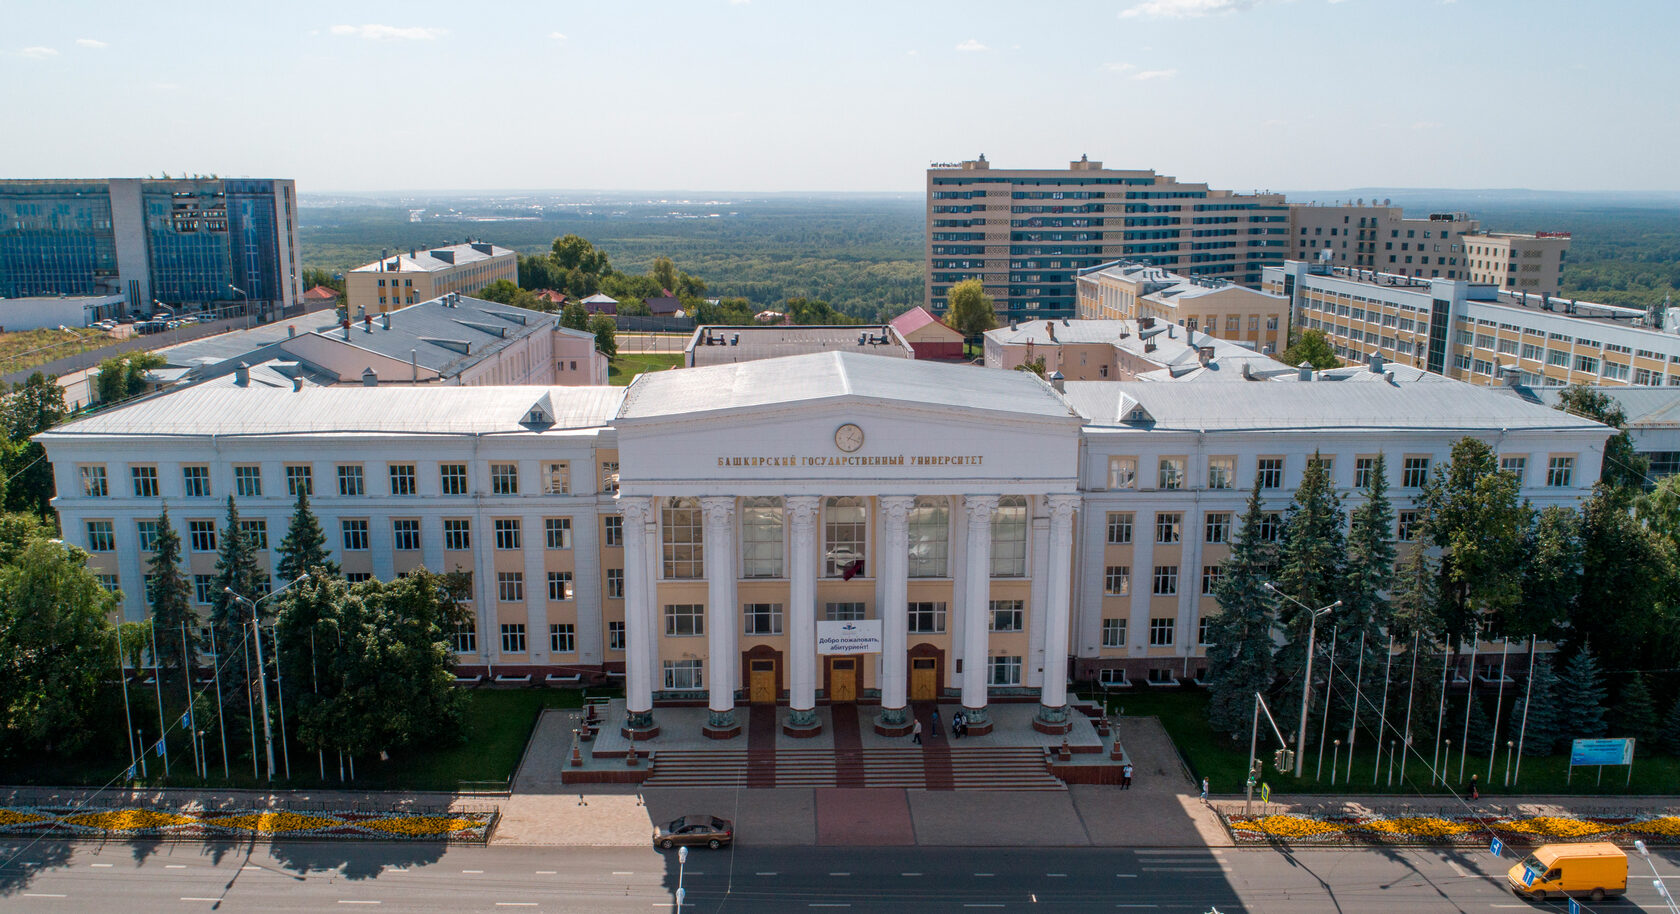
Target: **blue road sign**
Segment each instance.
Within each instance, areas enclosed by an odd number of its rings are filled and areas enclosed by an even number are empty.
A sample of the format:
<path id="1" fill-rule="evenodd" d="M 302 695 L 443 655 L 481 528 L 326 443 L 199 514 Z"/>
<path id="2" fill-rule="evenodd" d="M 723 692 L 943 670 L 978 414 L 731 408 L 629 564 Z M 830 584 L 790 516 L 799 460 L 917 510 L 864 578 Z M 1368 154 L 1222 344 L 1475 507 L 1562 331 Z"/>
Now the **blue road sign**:
<path id="1" fill-rule="evenodd" d="M 1540 874 L 1528 867 L 1525 867 L 1524 878 L 1524 886 L 1532 886 Z"/>
<path id="2" fill-rule="evenodd" d="M 1578 901 L 1573 898 L 1568 898 L 1568 914 L 1581 914 L 1582 909 Z"/>
<path id="3" fill-rule="evenodd" d="M 1490 841 L 1490 851 L 1493 856 L 1498 857 L 1502 856 L 1503 845 L 1501 840 L 1496 837 Z"/>

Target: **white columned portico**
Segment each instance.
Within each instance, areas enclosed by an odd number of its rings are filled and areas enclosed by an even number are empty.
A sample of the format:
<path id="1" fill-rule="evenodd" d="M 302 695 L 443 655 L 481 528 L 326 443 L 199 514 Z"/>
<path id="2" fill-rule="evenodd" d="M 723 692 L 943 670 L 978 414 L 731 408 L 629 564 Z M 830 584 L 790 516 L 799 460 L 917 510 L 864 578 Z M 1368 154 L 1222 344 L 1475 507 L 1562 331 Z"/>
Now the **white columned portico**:
<path id="1" fill-rule="evenodd" d="M 648 545 L 648 525 L 654 513 L 651 499 L 644 497 L 621 497 L 616 500 L 623 519 L 622 530 L 625 565 L 624 588 L 626 649 L 626 699 L 627 717 L 622 733 L 630 740 L 648 739 L 658 735 L 659 730 L 652 713 L 652 695 L 655 676 L 656 638 L 649 609 L 653 600 L 652 583 L 646 576 Z"/>
<path id="2" fill-rule="evenodd" d="M 990 629 L 991 524 L 1000 499 L 993 495 L 965 496 L 967 519 L 963 636 L 962 707 L 970 732 L 976 735 L 988 733 L 993 729 L 987 713 L 987 653 Z"/>
<path id="3" fill-rule="evenodd" d="M 883 596 L 879 611 L 882 624 L 882 652 L 881 709 L 874 726 L 876 731 L 884 735 L 902 735 L 912 728 L 907 712 L 908 568 L 908 516 L 913 504 L 911 496 L 881 496 L 878 500 L 884 526 L 882 541 L 878 546 L 877 559 L 883 581 L 881 592 Z"/>
<path id="4" fill-rule="evenodd" d="M 817 496 L 789 496 L 783 501 L 789 524 L 789 601 L 787 613 L 789 635 L 790 715 L 783 729 L 788 735 L 800 737 L 816 736 L 821 730 L 821 723 L 815 712 L 815 700 L 817 676 L 816 613 L 816 521 L 820 501 Z"/>
<path id="5" fill-rule="evenodd" d="M 1070 728 L 1067 704 L 1068 653 L 1071 601 L 1071 564 L 1074 515 L 1080 503 L 1080 496 L 1075 494 L 1056 494 L 1047 497 L 1050 516 L 1049 545 L 1049 578 L 1047 588 L 1047 613 L 1045 631 L 1043 682 L 1041 688 L 1041 704 L 1033 723 L 1034 728 L 1044 733 L 1066 733 Z"/>
<path id="6" fill-rule="evenodd" d="M 734 715 L 734 666 L 740 661 L 736 631 L 738 615 L 734 537 L 735 498 L 725 496 L 708 496 L 700 499 L 704 523 L 703 562 L 708 585 L 706 620 L 708 646 L 707 679 L 709 686 L 709 717 L 703 733 L 709 738 L 725 739 L 740 735 L 741 728 Z"/>

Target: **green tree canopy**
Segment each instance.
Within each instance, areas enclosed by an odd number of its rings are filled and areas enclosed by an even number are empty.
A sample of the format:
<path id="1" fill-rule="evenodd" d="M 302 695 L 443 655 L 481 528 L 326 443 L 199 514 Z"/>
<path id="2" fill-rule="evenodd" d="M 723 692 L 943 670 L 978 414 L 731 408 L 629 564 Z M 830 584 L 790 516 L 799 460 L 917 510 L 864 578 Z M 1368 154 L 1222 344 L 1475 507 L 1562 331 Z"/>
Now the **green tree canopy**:
<path id="1" fill-rule="evenodd" d="M 30 512 L 46 517 L 52 516 L 50 500 L 56 492 L 53 472 L 43 447 L 31 438 L 61 422 L 67 414 L 63 390 L 54 379 L 35 371 L 24 383 L 13 388 L 0 402 L 0 425 L 5 429 L 5 441 L 0 446 L 0 473 L 5 480 L 5 510 Z"/>
<path id="2" fill-rule="evenodd" d="M 156 522 L 157 531 L 152 554 L 147 566 L 151 586 L 149 598 L 152 624 L 159 636 L 158 647 L 159 660 L 168 674 L 179 676 L 198 663 L 197 642 L 198 621 L 191 605 L 191 588 L 181 566 L 181 539 L 171 523 L 168 508 L 164 505 Z M 191 631 L 183 652 L 183 645 L 174 635 L 180 632 L 184 623 Z M 177 688 L 169 694 L 181 694 Z"/>
<path id="3" fill-rule="evenodd" d="M 146 372 L 165 366 L 166 360 L 162 355 L 152 352 L 129 352 L 100 362 L 95 380 L 97 399 L 102 404 L 114 404 L 145 392 Z"/>
<path id="4" fill-rule="evenodd" d="M 1277 658 L 1278 671 L 1285 681 L 1279 686 L 1286 694 L 1299 691 L 1305 666 L 1311 616 L 1308 609 L 1317 610 L 1342 599 L 1345 581 L 1344 560 L 1347 550 L 1344 535 L 1346 516 L 1324 465 L 1316 456 L 1310 459 L 1285 518 L 1274 583 L 1281 594 L 1278 604 L 1280 622 L 1287 635 Z M 1321 621 L 1319 646 L 1328 646 L 1332 628 L 1338 634 L 1347 609 L 1346 600 L 1337 612 Z M 1292 704 L 1288 713 L 1298 724 L 1299 708 Z"/>
<path id="5" fill-rule="evenodd" d="M 1236 539 L 1221 567 L 1212 591 L 1221 611 L 1209 620 L 1208 674 L 1209 684 L 1209 722 L 1215 730 L 1236 735 L 1251 727 L 1254 695 L 1270 690 L 1275 674 L 1273 655 L 1273 630 L 1276 624 L 1273 598 L 1263 587 L 1273 558 L 1271 545 L 1261 539 L 1262 501 L 1258 478 L 1248 501 Z"/>
<path id="6" fill-rule="evenodd" d="M 1564 640 L 1572 647 L 1589 641 L 1611 670 L 1670 668 L 1680 646 L 1680 620 L 1674 599 L 1676 554 L 1673 544 L 1641 524 L 1624 508 L 1625 499 L 1610 486 L 1600 484 L 1580 514 L 1581 569 L 1579 592 Z"/>
<path id="7" fill-rule="evenodd" d="M 561 323 L 563 327 L 578 330 L 587 330 L 590 316 L 587 310 L 579 301 L 569 301 L 562 310 Z"/>
<path id="8" fill-rule="evenodd" d="M 1536 636 L 1550 640 L 1572 616 L 1580 593 L 1582 544 L 1580 518 L 1573 510 L 1559 506 L 1549 506 L 1541 511 L 1525 534 L 1522 552 L 1525 557 L 1520 602 L 1497 626 L 1499 631 L 1510 637 Z"/>
<path id="9" fill-rule="evenodd" d="M 589 320 L 589 331 L 595 335 L 595 348 L 610 358 L 617 357 L 616 328 L 613 318 L 598 313 Z"/>
<path id="10" fill-rule="evenodd" d="M 77 548 L 37 539 L 25 548 L 18 561 L 0 567 L 0 753 L 35 751 L 71 751 L 87 742 L 92 732 L 89 721 L 96 710 L 101 684 L 112 676 L 117 646 L 110 620 L 116 602 L 86 565 L 87 555 Z"/>
<path id="11" fill-rule="evenodd" d="M 299 487 L 288 531 L 277 550 L 276 574 L 282 581 L 289 582 L 318 567 L 329 575 L 339 575 L 339 566 L 332 561 L 326 549 L 326 538 L 317 519 L 310 508 L 307 491 Z"/>
<path id="12" fill-rule="evenodd" d="M 1448 464 L 1438 467 L 1420 496 L 1426 538 L 1440 549 L 1441 619 L 1445 633 L 1458 643 L 1472 636 L 1488 615 L 1497 624 L 1505 622 L 1521 600 L 1524 537 L 1530 523 L 1531 509 L 1518 499 L 1519 484 L 1514 475 L 1500 470 L 1495 452 L 1480 439 L 1465 437 L 1454 444 Z M 1522 636 L 1528 632 L 1494 632 Z"/>
<path id="13" fill-rule="evenodd" d="M 675 295 L 678 285 L 678 272 L 672 260 L 668 257 L 662 255 L 655 258 L 648 273 L 662 290 L 671 290 Z"/>
<path id="14" fill-rule="evenodd" d="M 1602 423 L 1618 430 L 1606 441 L 1599 480 L 1613 487 L 1628 499 L 1643 489 L 1649 469 L 1649 460 L 1635 452 L 1631 436 L 1626 429 L 1626 413 L 1610 395 L 1583 385 L 1571 385 L 1561 392 L 1557 409 Z"/>
<path id="15" fill-rule="evenodd" d="M 1341 363 L 1328 338 L 1322 330 L 1309 328 L 1301 331 L 1298 337 L 1279 357 L 1283 362 L 1293 367 L 1305 362 L 1318 371 L 1338 367 Z"/>
<path id="16" fill-rule="evenodd" d="M 1565 665 L 1555 690 L 1561 720 L 1567 732 L 1560 735 L 1567 739 L 1603 737 L 1607 729 L 1605 720 L 1607 691 L 1603 684 L 1596 659 L 1588 645 L 1584 645 Z"/>
<path id="17" fill-rule="evenodd" d="M 1656 708 L 1643 674 L 1635 673 L 1628 676 L 1618 695 L 1612 714 L 1611 733 L 1619 737 L 1633 737 L 1642 744 L 1652 739 L 1658 731 L 1658 720 Z"/>
<path id="18" fill-rule="evenodd" d="M 1507 727 L 1507 739 L 1520 739 L 1522 743 L 1521 752 L 1523 756 L 1538 757 L 1550 755 L 1560 740 L 1566 739 L 1564 719 L 1557 698 L 1558 681 L 1548 654 L 1535 654 L 1530 673 L 1530 681 L 1526 684 L 1523 697 L 1519 698 L 1514 705 Z"/>
<path id="19" fill-rule="evenodd" d="M 994 328 L 997 324 L 993 300 L 985 291 L 980 279 L 968 279 L 953 285 L 948 292 L 948 305 L 943 319 L 946 324 L 971 340 Z"/>

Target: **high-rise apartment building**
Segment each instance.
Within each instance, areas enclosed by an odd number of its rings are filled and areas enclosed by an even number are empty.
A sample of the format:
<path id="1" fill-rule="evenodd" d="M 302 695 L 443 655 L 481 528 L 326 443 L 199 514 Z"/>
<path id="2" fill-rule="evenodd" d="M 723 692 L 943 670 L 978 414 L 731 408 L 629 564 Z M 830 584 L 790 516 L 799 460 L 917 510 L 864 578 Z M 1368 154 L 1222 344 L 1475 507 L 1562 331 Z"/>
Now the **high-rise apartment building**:
<path id="1" fill-rule="evenodd" d="M 356 268 L 346 273 L 346 307 L 352 312 L 378 313 L 396 309 L 451 293 L 475 294 L 489 284 L 502 279 L 518 282 L 517 254 L 514 250 L 480 242 L 458 244 L 382 255 L 380 260 Z"/>
<path id="2" fill-rule="evenodd" d="M 975 160 L 933 166 L 927 172 L 926 308 L 937 314 L 945 310 L 949 287 L 965 279 L 980 278 L 1001 316 L 1025 319 L 1074 316 L 1077 303 L 1075 278 L 1079 270 L 1118 260 L 1138 262 L 1184 275 L 1258 286 L 1263 266 L 1278 264 L 1289 255 L 1289 210 L 1280 194 L 1236 194 L 1144 170 L 1114 170 L 1083 157 L 1065 169 L 994 169 L 983 155 Z"/>
<path id="3" fill-rule="evenodd" d="M 122 294 L 132 312 L 150 312 L 154 302 L 185 309 L 248 308 L 258 314 L 276 313 L 297 304 L 301 295 L 295 182 L 278 179 L 183 178 L 179 179 L 0 180 L 0 297 Z"/>

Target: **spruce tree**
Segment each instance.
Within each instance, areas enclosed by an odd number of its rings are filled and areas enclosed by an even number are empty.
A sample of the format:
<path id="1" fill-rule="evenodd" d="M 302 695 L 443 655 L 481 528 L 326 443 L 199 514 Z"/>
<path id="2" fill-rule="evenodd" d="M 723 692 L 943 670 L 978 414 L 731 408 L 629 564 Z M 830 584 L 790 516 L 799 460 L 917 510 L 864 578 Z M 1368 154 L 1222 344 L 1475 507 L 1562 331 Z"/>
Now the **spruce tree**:
<path id="1" fill-rule="evenodd" d="M 1392 612 L 1387 594 L 1393 586 L 1395 571 L 1395 550 L 1392 534 L 1393 512 L 1387 494 L 1385 458 L 1380 454 L 1374 460 L 1361 504 L 1351 512 L 1342 593 L 1344 605 L 1338 614 L 1344 650 L 1340 654 L 1350 658 L 1348 669 L 1356 677 L 1359 671 L 1363 644 L 1363 678 L 1357 690 L 1359 697 L 1358 719 L 1377 723 L 1376 713 L 1380 702 Z M 1338 704 L 1340 714 L 1345 718 L 1353 712 L 1354 691 L 1342 690 L 1348 692 Z"/>
<path id="2" fill-rule="evenodd" d="M 235 598 L 256 602 L 267 590 L 268 579 L 258 564 L 248 536 L 242 528 L 234 498 L 228 496 L 226 520 L 220 533 L 211 617 L 223 672 L 237 683 L 252 678 L 252 669 L 247 664 L 247 639 L 252 635 L 250 627 L 252 617 L 250 605 Z M 232 716 L 242 716 L 237 702 L 224 708 Z"/>
<path id="3" fill-rule="evenodd" d="M 1664 719 L 1656 740 L 1659 746 L 1670 754 L 1680 756 L 1680 697 L 1677 697 Z"/>
<path id="4" fill-rule="evenodd" d="M 1255 692 L 1265 692 L 1271 686 L 1274 674 L 1272 629 L 1276 623 L 1271 595 L 1264 590 L 1265 575 L 1272 558 L 1272 549 L 1261 538 L 1261 492 L 1257 478 L 1235 540 L 1212 592 L 1222 610 L 1209 621 L 1209 720 L 1214 729 L 1236 735 L 1251 727 Z"/>
<path id="5" fill-rule="evenodd" d="M 1642 674 L 1636 673 L 1631 675 L 1620 691 L 1613 712 L 1612 733 L 1619 737 L 1631 737 L 1644 744 L 1655 736 L 1657 729 L 1657 714 L 1653 700 Z"/>
<path id="6" fill-rule="evenodd" d="M 1506 736 L 1508 740 L 1522 740 L 1522 754 L 1531 757 L 1543 757 L 1551 754 L 1559 741 L 1565 737 L 1562 731 L 1564 722 L 1556 696 L 1558 681 L 1552 668 L 1550 654 L 1536 654 L 1530 674 L 1530 682 L 1525 684 L 1523 693 L 1513 704 L 1511 713 L 1507 720 Z"/>
<path id="7" fill-rule="evenodd" d="M 1497 735 L 1493 723 L 1489 717 L 1484 703 L 1471 694 L 1468 698 L 1470 702 L 1468 710 L 1468 732 L 1467 741 L 1471 755 L 1486 757 L 1493 745 Z M 1450 719 L 1465 720 L 1463 715 Z"/>
<path id="8" fill-rule="evenodd" d="M 1570 739 L 1603 737 L 1606 731 L 1605 714 L 1606 689 L 1589 645 L 1585 645 L 1566 664 L 1558 683 L 1556 695 L 1563 725 L 1568 732 L 1561 736 Z"/>
<path id="9" fill-rule="evenodd" d="M 298 489 L 294 511 L 287 534 L 278 547 L 279 560 L 276 565 L 276 573 L 281 581 L 289 583 L 314 568 L 322 568 L 327 574 L 337 575 L 340 567 L 329 558 L 325 547 L 326 538 L 317 519 L 310 509 L 307 492 L 301 485 Z"/>
<path id="10" fill-rule="evenodd" d="M 1394 659 L 1389 702 L 1389 720 L 1394 730 L 1405 736 L 1406 707 L 1413 708 L 1410 731 L 1413 748 L 1423 745 L 1422 734 L 1431 732 L 1440 692 L 1441 651 L 1439 647 L 1441 636 L 1437 610 L 1437 568 L 1425 549 L 1415 547 L 1398 568 L 1391 596 L 1391 615 L 1390 630 L 1400 651 Z"/>
<path id="11" fill-rule="evenodd" d="M 1311 622 L 1310 612 L 1330 605 L 1340 598 L 1344 586 L 1345 514 L 1323 464 L 1315 457 L 1309 460 L 1300 485 L 1287 512 L 1278 557 L 1277 586 L 1279 617 L 1287 637 L 1277 656 L 1278 671 L 1285 678 L 1277 686 L 1283 696 L 1300 695 Z M 1318 652 L 1328 657 L 1331 637 L 1340 635 L 1342 618 L 1340 612 L 1319 621 L 1317 628 L 1323 633 L 1316 638 Z M 1299 724 L 1300 705 L 1288 702 L 1279 718 L 1288 717 L 1291 728 Z M 1346 659 L 1347 653 L 1341 652 L 1338 659 Z M 1327 665 L 1318 669 L 1328 674 Z"/>
<path id="12" fill-rule="evenodd" d="M 159 662 L 167 669 L 175 673 L 195 667 L 198 662 L 198 624 L 191 605 L 191 588 L 180 566 L 181 541 L 171 522 L 165 504 L 157 520 L 157 532 L 148 566 L 148 576 L 151 580 L 150 606 Z M 183 657 L 181 636 L 183 624 L 187 625 L 186 653 Z M 170 695 L 182 694 L 176 688 Z"/>

